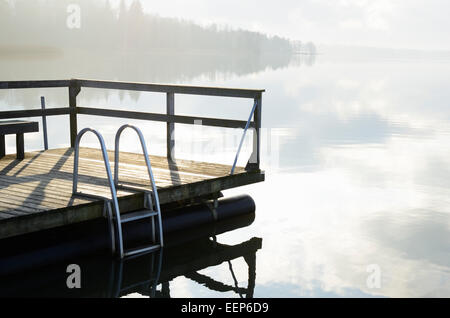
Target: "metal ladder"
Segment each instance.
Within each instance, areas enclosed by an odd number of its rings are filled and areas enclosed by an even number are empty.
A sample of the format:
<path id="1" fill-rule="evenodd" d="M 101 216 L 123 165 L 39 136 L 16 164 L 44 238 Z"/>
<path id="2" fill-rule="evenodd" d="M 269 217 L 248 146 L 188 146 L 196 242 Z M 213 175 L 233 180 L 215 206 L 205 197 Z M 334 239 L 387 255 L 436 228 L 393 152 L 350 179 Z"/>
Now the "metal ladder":
<path id="1" fill-rule="evenodd" d="M 115 137 L 114 180 L 114 186 L 122 189 L 134 191 L 142 191 L 142 190 L 119 184 L 119 159 L 120 153 L 119 149 L 120 143 L 120 137 L 123 131 L 127 128 L 134 130 L 138 135 L 141 145 L 151 185 L 151 192 L 147 191 L 144 192 L 144 209 L 123 215 L 120 220 L 120 214 L 117 220 L 119 224 L 146 218 L 151 218 L 152 232 L 152 237 L 153 245 L 131 249 L 127 251 L 123 252 L 123 243 L 120 236 L 119 240 L 121 249 L 125 256 L 129 256 L 146 252 L 154 251 L 159 248 L 163 247 L 163 233 L 160 207 L 157 189 L 152 171 L 151 165 L 143 135 L 140 129 L 132 125 L 127 124 L 120 127 L 117 132 Z M 158 223 L 159 241 L 157 244 L 156 240 L 155 217 L 158 217 Z"/>
<path id="2" fill-rule="evenodd" d="M 121 259 L 125 257 L 131 256 L 156 250 L 163 246 L 163 238 L 161 217 L 159 200 L 144 139 L 140 130 L 134 126 L 124 125 L 117 131 L 116 136 L 115 161 L 115 179 L 113 180 L 106 147 L 102 135 L 95 130 L 90 128 L 85 128 L 78 133 L 75 144 L 74 166 L 73 179 L 73 195 L 83 196 L 98 199 L 104 200 L 104 214 L 107 214 L 110 227 L 111 249 L 113 253 L 116 253 L 116 237 L 115 232 L 117 232 L 117 237 L 118 253 Z M 143 150 L 152 186 L 152 192 L 145 191 L 144 196 L 144 209 L 121 215 L 117 199 L 116 186 L 118 186 L 118 177 L 119 141 L 121 133 L 127 127 L 133 128 L 138 133 Z M 78 178 L 79 146 L 81 138 L 87 131 L 95 133 L 100 142 L 101 148 L 107 174 L 111 195 L 111 199 L 91 194 L 77 192 Z M 151 245 L 124 250 L 122 224 L 145 218 L 151 218 L 152 222 L 152 238 L 153 244 Z M 156 244 L 156 238 L 154 217 L 158 216 L 159 236 L 159 244 Z M 122 186 L 120 187 L 132 190 L 137 190 L 133 188 Z M 153 206 L 152 193 L 155 199 L 155 203 Z"/>

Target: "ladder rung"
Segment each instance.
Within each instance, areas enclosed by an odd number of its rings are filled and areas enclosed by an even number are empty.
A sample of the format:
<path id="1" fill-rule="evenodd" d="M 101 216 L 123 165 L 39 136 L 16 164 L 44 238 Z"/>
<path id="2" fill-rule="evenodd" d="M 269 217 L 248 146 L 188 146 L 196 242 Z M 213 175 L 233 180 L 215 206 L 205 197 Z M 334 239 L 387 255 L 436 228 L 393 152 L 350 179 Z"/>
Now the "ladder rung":
<path id="1" fill-rule="evenodd" d="M 138 254 L 145 253 L 156 250 L 160 248 L 160 245 L 158 244 L 154 245 L 153 245 L 142 247 L 143 246 L 130 249 L 124 252 L 124 256 L 130 256 Z"/>
<path id="2" fill-rule="evenodd" d="M 121 222 L 124 223 L 133 221 L 145 218 L 156 216 L 159 213 L 149 210 L 142 210 L 138 211 L 124 214 L 121 215 Z"/>

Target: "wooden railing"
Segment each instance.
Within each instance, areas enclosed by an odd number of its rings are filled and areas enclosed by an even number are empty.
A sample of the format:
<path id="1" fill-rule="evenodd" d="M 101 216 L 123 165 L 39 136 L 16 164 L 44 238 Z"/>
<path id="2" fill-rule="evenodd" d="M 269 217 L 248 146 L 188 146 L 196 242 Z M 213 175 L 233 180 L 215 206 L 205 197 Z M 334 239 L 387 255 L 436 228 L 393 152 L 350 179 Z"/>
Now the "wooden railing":
<path id="1" fill-rule="evenodd" d="M 200 120 L 202 125 L 229 128 L 254 128 L 252 154 L 246 168 L 252 171 L 260 169 L 260 138 L 262 103 L 262 94 L 265 90 L 242 89 L 210 87 L 172 85 L 128 82 L 106 81 L 79 79 L 69 80 L 44 80 L 22 81 L 0 81 L 0 89 L 54 88 L 68 88 L 69 102 L 69 107 L 24 110 L 0 111 L 0 119 L 65 115 L 70 115 L 70 143 L 73 148 L 78 131 L 77 120 L 77 114 L 156 121 L 167 122 L 167 156 L 168 160 L 174 160 L 174 149 L 175 145 L 174 134 L 174 123 L 195 124 Z M 82 88 L 92 88 L 166 93 L 166 113 L 141 112 L 92 107 L 77 106 L 77 97 Z M 249 121 L 189 116 L 175 115 L 175 94 L 181 94 L 243 98 L 252 99 L 255 106 L 254 111 L 251 115 Z"/>

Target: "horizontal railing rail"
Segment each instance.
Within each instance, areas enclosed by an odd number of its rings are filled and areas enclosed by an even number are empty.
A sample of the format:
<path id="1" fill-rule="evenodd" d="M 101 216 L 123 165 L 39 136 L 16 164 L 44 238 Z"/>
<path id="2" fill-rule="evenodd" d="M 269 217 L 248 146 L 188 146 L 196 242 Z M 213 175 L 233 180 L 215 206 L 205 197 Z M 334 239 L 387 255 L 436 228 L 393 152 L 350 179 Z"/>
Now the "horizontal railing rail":
<path id="1" fill-rule="evenodd" d="M 229 97 L 252 98 L 256 98 L 266 90 L 242 89 L 232 88 L 210 87 L 191 86 L 183 85 L 174 85 L 158 84 L 140 83 L 128 82 L 106 81 L 94 80 L 74 79 L 80 87 L 107 89 L 129 90 L 155 92 L 196 95 L 217 96 Z"/>
<path id="2" fill-rule="evenodd" d="M 44 110 L 42 109 L 19 110 L 15 111 L 0 111 L 0 119 L 22 118 L 33 117 L 50 116 L 65 115 L 70 114 L 75 112 L 77 110 L 70 109 L 69 107 L 65 107 L 63 108 L 49 108 Z"/>
<path id="3" fill-rule="evenodd" d="M 32 80 L 28 81 L 0 81 L 0 89 L 14 89 L 35 88 L 51 88 L 64 87 L 68 87 L 71 81 L 72 80 Z"/>
<path id="4" fill-rule="evenodd" d="M 157 113 L 142 112 L 121 110 L 114 110 L 102 108 L 96 108 L 77 106 L 77 114 L 90 115 L 109 117 L 123 118 L 141 120 L 147 120 L 183 124 L 198 124 L 200 120 L 203 126 L 209 126 L 229 128 L 245 128 L 247 121 L 224 119 L 210 118 L 195 116 L 169 115 Z M 255 124 L 253 123 L 249 127 L 254 128 Z"/>
<path id="5" fill-rule="evenodd" d="M 14 89 L 37 88 L 46 88 L 69 87 L 70 83 L 80 87 L 105 89 L 128 90 L 155 92 L 181 94 L 215 96 L 231 97 L 250 98 L 256 98 L 266 90 L 230 88 L 193 86 L 183 85 L 155 84 L 151 83 L 126 82 L 114 81 L 93 80 L 85 79 L 72 79 L 70 80 L 41 80 L 19 81 L 0 81 L 0 89 Z"/>
<path id="6" fill-rule="evenodd" d="M 87 115 L 167 122 L 167 156 L 169 160 L 174 160 L 174 124 L 189 124 L 228 128 L 241 128 L 245 130 L 236 155 L 231 174 L 233 174 L 245 134 L 248 128 L 252 128 L 254 132 L 253 137 L 253 150 L 246 168 L 248 170 L 259 170 L 260 160 L 260 137 L 262 102 L 262 94 L 266 90 L 258 89 L 248 89 L 175 85 L 128 82 L 93 80 L 84 79 L 72 79 L 68 80 L 41 80 L 19 81 L 0 81 L 0 89 L 61 88 L 68 88 L 69 98 L 69 107 L 21 110 L 14 110 L 0 111 L 0 119 L 4 119 L 66 115 L 70 115 L 70 126 L 71 146 L 74 147 L 78 131 L 77 126 L 77 114 Z M 166 114 L 157 113 L 110 109 L 94 107 L 81 107 L 77 105 L 77 96 L 82 88 L 89 88 L 123 90 L 154 92 L 166 94 Z M 240 120 L 213 118 L 194 116 L 175 115 L 175 94 L 181 94 L 245 98 L 255 101 L 248 121 Z"/>

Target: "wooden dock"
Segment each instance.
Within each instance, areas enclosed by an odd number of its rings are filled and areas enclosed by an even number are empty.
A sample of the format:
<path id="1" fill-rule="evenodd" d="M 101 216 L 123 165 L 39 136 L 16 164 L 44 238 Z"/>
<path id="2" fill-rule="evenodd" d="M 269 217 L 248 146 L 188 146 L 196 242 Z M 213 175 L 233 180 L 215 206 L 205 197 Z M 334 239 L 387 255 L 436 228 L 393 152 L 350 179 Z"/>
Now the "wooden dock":
<path id="1" fill-rule="evenodd" d="M 0 239 L 71 224 L 103 217 L 104 202 L 100 199 L 72 196 L 72 190 L 74 155 L 74 143 L 78 131 L 77 122 L 77 114 L 159 121 L 167 121 L 167 157 L 150 156 L 161 205 L 165 205 L 217 195 L 223 190 L 264 181 L 264 172 L 259 169 L 259 153 L 261 118 L 261 94 L 264 90 L 251 90 L 131 83 L 82 80 L 63 80 L 59 81 L 36 81 L 0 82 L 0 89 L 53 88 L 68 88 L 69 96 L 69 106 L 58 108 L 0 111 L 0 119 L 62 115 L 67 114 L 70 118 L 70 147 L 30 152 L 25 152 L 24 160 L 17 160 L 15 154 L 9 154 L 0 159 Z M 244 167 L 235 167 L 232 174 L 232 165 L 227 165 L 174 159 L 175 138 L 173 138 L 175 123 L 194 124 L 199 118 L 204 125 L 234 128 L 254 129 L 252 160 Z M 126 111 L 77 106 L 76 98 L 82 87 L 162 92 L 167 94 L 167 114 L 161 114 Z M 254 105 L 248 121 L 244 121 L 175 115 L 174 98 L 175 94 L 186 94 L 250 98 L 254 100 Z M 120 181 L 139 190 L 133 191 L 118 190 L 117 194 L 121 213 L 143 209 L 144 198 L 143 191 L 150 188 L 144 157 L 140 154 L 120 152 Z M 81 148 L 80 153 L 78 191 L 105 197 L 111 197 L 101 150 L 92 148 Z M 113 169 L 114 151 L 107 152 Z"/>
<path id="2" fill-rule="evenodd" d="M 35 152 L 27 152 L 24 160 L 16 160 L 15 155 L 8 155 L 0 160 L 0 238 L 22 234 L 102 217 L 103 209 L 103 201 L 72 196 L 73 148 L 66 148 Z M 231 166 L 183 160 L 178 160 L 174 163 L 169 162 L 166 157 L 150 156 L 161 204 L 165 204 L 216 193 L 222 190 L 262 181 L 264 177 L 262 173 L 247 172 L 241 167 L 236 168 L 235 174 L 229 175 Z M 81 148 L 80 154 L 79 191 L 101 196 L 110 197 L 110 191 L 105 173 L 104 164 L 100 149 Z M 121 181 L 136 188 L 149 189 L 150 185 L 143 156 L 139 154 L 121 152 L 120 173 Z M 143 192 L 118 190 L 120 211 L 124 213 L 143 208 Z M 108 155 L 113 163 L 115 153 L 111 151 Z"/>

